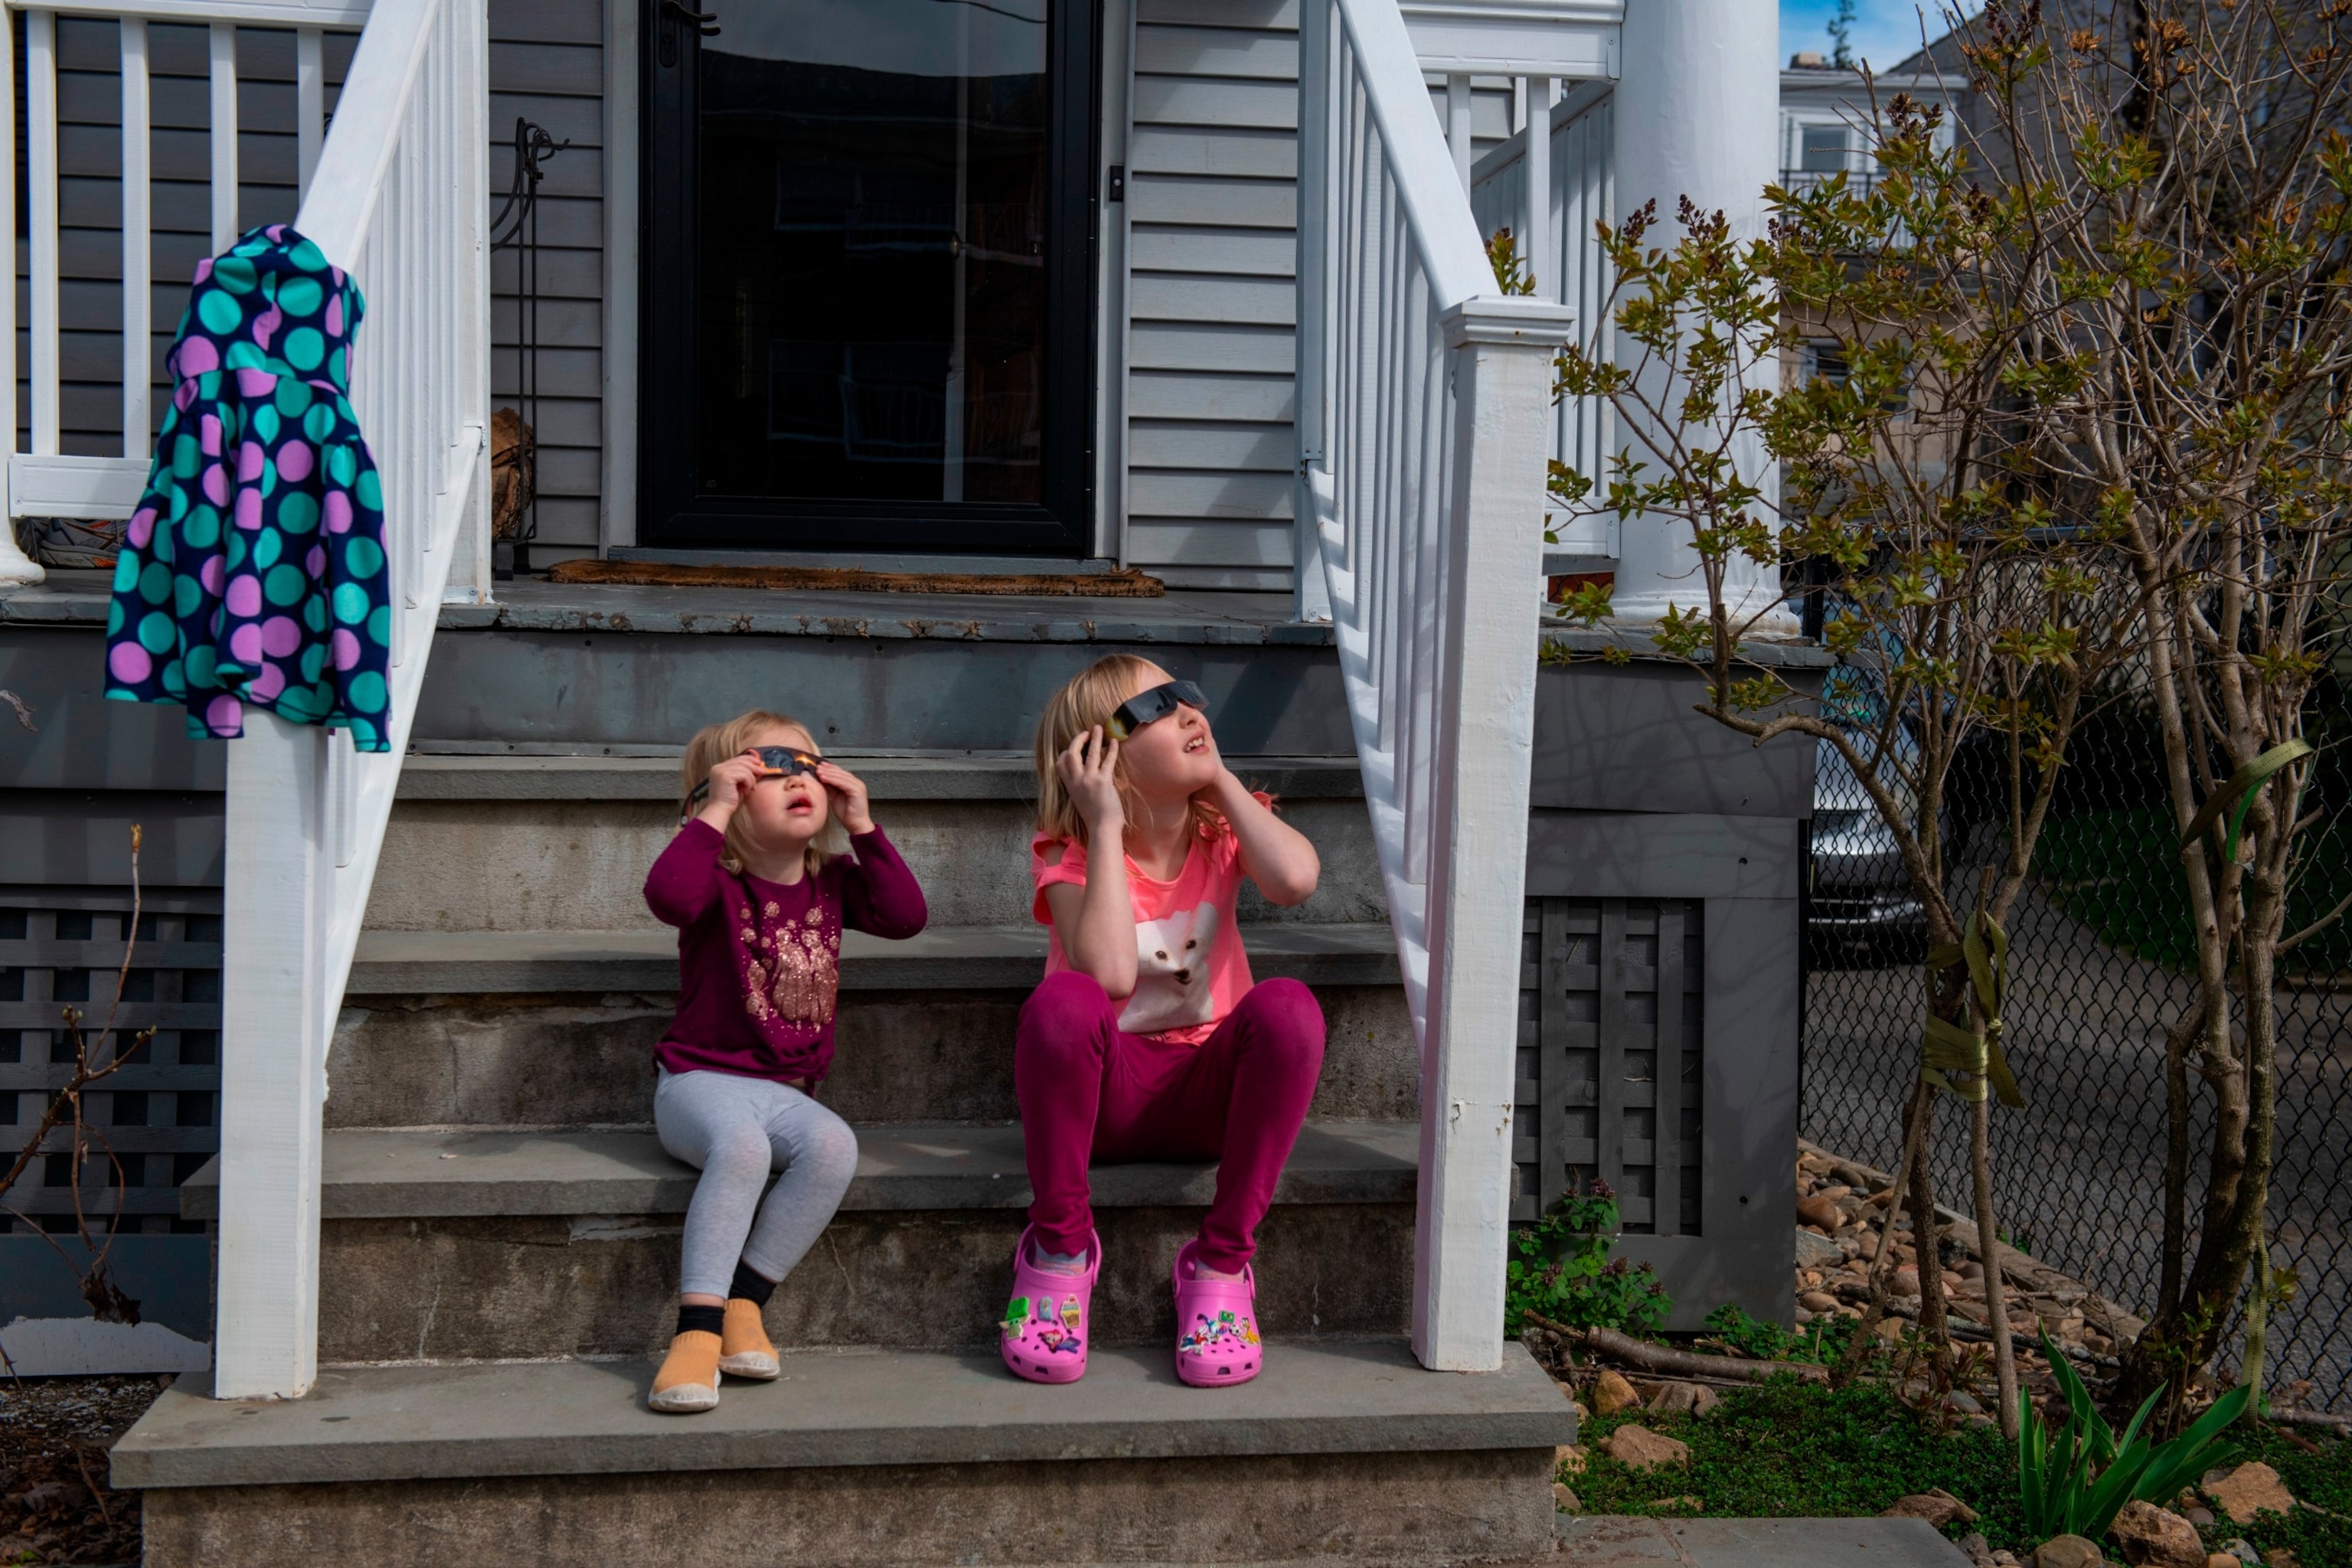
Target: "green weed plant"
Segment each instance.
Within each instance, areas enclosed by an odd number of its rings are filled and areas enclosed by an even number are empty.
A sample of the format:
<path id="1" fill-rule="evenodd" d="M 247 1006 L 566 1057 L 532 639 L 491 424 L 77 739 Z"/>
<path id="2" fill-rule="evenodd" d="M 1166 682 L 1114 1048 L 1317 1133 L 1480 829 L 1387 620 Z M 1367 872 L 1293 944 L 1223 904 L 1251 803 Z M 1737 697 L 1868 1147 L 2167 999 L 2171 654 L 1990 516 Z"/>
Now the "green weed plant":
<path id="1" fill-rule="evenodd" d="M 1715 1342 L 1741 1356 L 1758 1360 L 1830 1364 L 1840 1356 L 1859 1323 L 1842 1315 L 1822 1316 L 1792 1331 L 1774 1323 L 1752 1318 L 1735 1303 L 1725 1303 L 1704 1321 Z"/>
<path id="2" fill-rule="evenodd" d="M 1633 1265 L 1609 1256 L 1620 1229 L 1620 1209 L 1611 1187 L 1596 1178 L 1589 1189 L 1567 1194 L 1534 1225 L 1515 1233 L 1507 1270 L 1506 1333 L 1515 1338 L 1529 1313 L 1570 1328 L 1607 1328 L 1639 1336 L 1656 1331 L 1670 1314 L 1673 1302 L 1649 1264 Z"/>
<path id="3" fill-rule="evenodd" d="M 2020 1392 L 2019 1495 L 2028 1531 L 2039 1540 L 2067 1532 L 2095 1541 L 2104 1536 L 2125 1504 L 2136 1499 L 2167 1505 L 2183 1487 L 2235 1455 L 2221 1435 L 2241 1417 L 2252 1391 L 2246 1384 L 2227 1392 L 2176 1438 L 2153 1446 L 2143 1429 L 2164 1391 L 2153 1392 L 2140 1405 L 2119 1439 L 2099 1412 L 2087 1388 L 2045 1333 L 2043 1349 L 2068 1406 L 2068 1416 L 2053 1438 L 2026 1395 Z"/>

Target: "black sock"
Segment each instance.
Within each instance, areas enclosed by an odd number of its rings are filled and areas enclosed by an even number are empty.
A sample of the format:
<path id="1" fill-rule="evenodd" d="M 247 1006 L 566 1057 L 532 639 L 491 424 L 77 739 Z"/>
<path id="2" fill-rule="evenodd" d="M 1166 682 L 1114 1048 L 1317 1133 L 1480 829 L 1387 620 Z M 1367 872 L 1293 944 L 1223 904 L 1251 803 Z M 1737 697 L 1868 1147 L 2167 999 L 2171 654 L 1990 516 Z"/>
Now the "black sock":
<path id="1" fill-rule="evenodd" d="M 680 1305 L 677 1331 L 681 1334 L 698 1331 L 719 1335 L 724 1331 L 724 1310 L 720 1307 L 698 1305 Z"/>
<path id="2" fill-rule="evenodd" d="M 743 1261 L 738 1260 L 729 1291 L 730 1299 L 746 1299 L 764 1308 L 777 1288 L 778 1282 L 765 1279 Z"/>

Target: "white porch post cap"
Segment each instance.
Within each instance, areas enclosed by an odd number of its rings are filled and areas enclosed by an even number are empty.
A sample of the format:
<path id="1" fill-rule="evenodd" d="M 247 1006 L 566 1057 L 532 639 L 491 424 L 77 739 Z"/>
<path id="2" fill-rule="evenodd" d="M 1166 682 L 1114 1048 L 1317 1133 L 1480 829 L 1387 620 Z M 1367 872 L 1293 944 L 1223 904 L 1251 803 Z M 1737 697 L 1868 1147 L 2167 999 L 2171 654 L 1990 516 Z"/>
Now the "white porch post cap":
<path id="1" fill-rule="evenodd" d="M 1446 311 L 1440 321 L 1449 350 L 1474 343 L 1557 350 L 1568 342 L 1575 321 L 1572 307 L 1530 296 L 1481 296 L 1467 299 Z"/>

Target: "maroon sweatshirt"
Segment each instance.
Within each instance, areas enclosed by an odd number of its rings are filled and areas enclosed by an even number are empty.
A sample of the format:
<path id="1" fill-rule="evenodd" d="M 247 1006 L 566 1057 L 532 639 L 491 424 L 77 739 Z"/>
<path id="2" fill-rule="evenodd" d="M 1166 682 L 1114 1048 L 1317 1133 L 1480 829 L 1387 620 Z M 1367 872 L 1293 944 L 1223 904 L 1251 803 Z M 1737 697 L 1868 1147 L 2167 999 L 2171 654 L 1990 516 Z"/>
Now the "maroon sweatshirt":
<path id="1" fill-rule="evenodd" d="M 856 858 L 835 858 L 793 885 L 777 884 L 725 870 L 719 862 L 724 835 L 698 818 L 678 832 L 649 871 L 644 896 L 656 918 L 679 929 L 680 995 L 676 1016 L 654 1054 L 668 1071 L 712 1070 L 782 1081 L 822 1079 L 832 1065 L 840 938 L 845 926 L 892 940 L 911 937 L 924 929 L 928 909 L 917 880 L 879 828 L 850 839 Z"/>

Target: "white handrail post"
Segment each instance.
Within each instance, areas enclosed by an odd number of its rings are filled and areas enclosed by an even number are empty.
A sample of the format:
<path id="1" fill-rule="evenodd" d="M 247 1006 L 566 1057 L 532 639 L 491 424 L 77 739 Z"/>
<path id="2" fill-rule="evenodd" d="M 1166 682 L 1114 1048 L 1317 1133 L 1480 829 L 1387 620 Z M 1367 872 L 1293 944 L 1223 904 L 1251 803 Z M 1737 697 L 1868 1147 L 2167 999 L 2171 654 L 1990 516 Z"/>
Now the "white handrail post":
<path id="1" fill-rule="evenodd" d="M 1299 218 L 1297 265 L 1297 373 L 1294 416 L 1299 447 L 1294 495 L 1294 620 L 1328 624 L 1332 618 L 1318 509 L 1310 476 L 1313 466 L 1325 461 L 1328 437 L 1329 331 L 1328 286 L 1331 239 L 1337 221 L 1336 183 L 1329 178 L 1334 16 L 1332 0 L 1303 0 L 1299 24 L 1300 82 L 1297 169 Z"/>
<path id="2" fill-rule="evenodd" d="M 151 382 L 152 244 L 150 174 L 151 130 L 148 35 L 145 20 L 126 16 L 121 20 L 122 324 L 121 353 L 123 457 L 132 458 L 147 456 L 152 437 L 150 385 Z"/>
<path id="3" fill-rule="evenodd" d="M 15 117 L 12 111 L 0 119 L 0 222 L 6 235 L 7 287 L 0 292 L 0 457 L 12 458 L 16 450 L 16 247 Z M 45 571 L 24 553 L 16 540 L 13 521 L 15 511 L 12 500 L 0 510 L 0 586 L 37 584 L 45 580 Z M 15 74 L 13 27 L 0 27 L 0 79 L 9 83 L 12 97 Z M 0 489 L 8 482 L 0 475 Z"/>
<path id="4" fill-rule="evenodd" d="M 330 889 L 325 793 L 327 732 L 248 707 L 243 738 L 228 745 L 224 829 L 230 870 L 223 921 L 220 1175 L 215 1379 L 216 1398 L 294 1398 L 308 1392 L 315 1378 L 325 1037 L 321 983 Z"/>
<path id="5" fill-rule="evenodd" d="M 236 29 L 233 24 L 215 21 L 209 28 L 209 119 L 211 246 L 215 256 L 228 249 L 237 237 L 238 184 L 238 88 L 236 72 Z"/>
<path id="6" fill-rule="evenodd" d="M 1510 1198 L 1522 912 L 1531 759 L 1538 604 L 1526 586 L 1541 573 L 1540 516 L 1553 356 L 1569 333 L 1567 308 L 1529 298 L 1486 298 L 1459 304 L 1443 318 L 1456 401 L 1446 567 L 1447 597 L 1436 746 L 1428 923 L 1429 989 L 1423 1045 L 1412 1337 L 1416 1356 L 1433 1371 L 1490 1371 L 1501 1365 L 1503 1291 Z"/>

